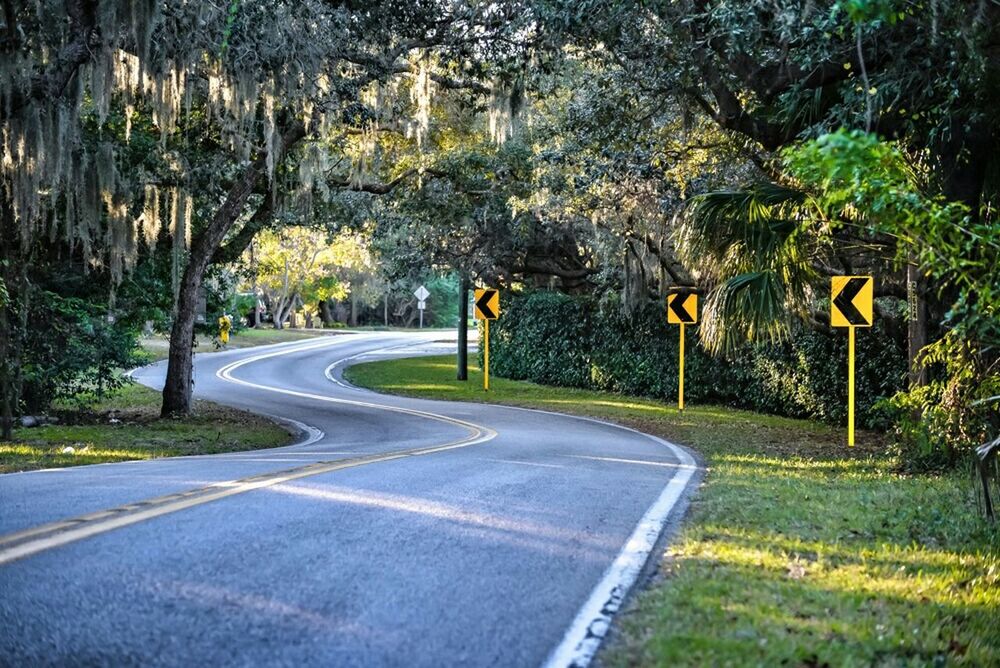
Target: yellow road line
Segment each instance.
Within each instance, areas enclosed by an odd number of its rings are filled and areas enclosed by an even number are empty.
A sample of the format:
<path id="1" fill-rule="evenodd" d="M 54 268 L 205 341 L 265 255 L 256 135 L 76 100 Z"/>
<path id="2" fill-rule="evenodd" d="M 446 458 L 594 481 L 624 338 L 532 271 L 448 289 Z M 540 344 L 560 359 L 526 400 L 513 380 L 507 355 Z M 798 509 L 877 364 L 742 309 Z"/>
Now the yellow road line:
<path id="1" fill-rule="evenodd" d="M 407 414 L 440 421 L 466 428 L 471 432 L 466 438 L 442 444 L 347 459 L 319 462 L 300 467 L 233 480 L 129 504 L 43 525 L 0 537 L 0 566 L 43 551 L 151 519 L 232 496 L 302 478 L 365 465 L 430 454 L 473 445 L 489 441 L 498 434 L 494 430 L 465 421 L 429 412 L 371 403 L 340 399 L 257 384 L 231 377 L 232 370 L 254 361 L 324 346 L 305 346 L 300 348 L 257 355 L 228 365 L 218 370 L 217 375 L 227 381 L 269 391 L 333 403 L 353 405 Z"/>

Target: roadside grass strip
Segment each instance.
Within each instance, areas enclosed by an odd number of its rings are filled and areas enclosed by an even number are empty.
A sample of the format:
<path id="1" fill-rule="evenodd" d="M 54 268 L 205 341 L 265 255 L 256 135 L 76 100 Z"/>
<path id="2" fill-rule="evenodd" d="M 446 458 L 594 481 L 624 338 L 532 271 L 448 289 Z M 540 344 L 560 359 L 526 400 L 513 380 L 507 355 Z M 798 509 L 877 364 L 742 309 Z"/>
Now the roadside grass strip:
<path id="1" fill-rule="evenodd" d="M 271 420 L 207 401 L 196 401 L 193 415 L 186 418 L 161 419 L 159 413 L 160 393 L 138 384 L 132 384 L 111 395 L 88 405 L 82 410 L 67 406 L 57 413 L 63 418 L 60 424 L 15 430 L 13 442 L 0 444 L 0 473 L 179 456 L 243 451 L 283 446 L 295 440 L 289 431 Z"/>
<path id="2" fill-rule="evenodd" d="M 366 363 L 346 369 L 345 378 L 361 387 L 422 398 L 481 401 L 564 412 L 612 421 L 692 447 L 706 459 L 706 482 L 692 503 L 684 528 L 665 552 L 652 584 L 626 604 L 599 659 L 602 665 L 726 665 L 859 666 L 886 665 L 1000 665 L 1000 530 L 976 516 L 969 476 L 959 473 L 911 476 L 899 474 L 881 435 L 861 432 L 853 451 L 844 446 L 842 430 L 815 423 L 709 406 L 689 406 L 682 414 L 673 406 L 654 400 L 493 378 L 488 395 L 481 390 L 481 376 L 471 366 L 468 382 L 454 381 L 454 355 Z"/>

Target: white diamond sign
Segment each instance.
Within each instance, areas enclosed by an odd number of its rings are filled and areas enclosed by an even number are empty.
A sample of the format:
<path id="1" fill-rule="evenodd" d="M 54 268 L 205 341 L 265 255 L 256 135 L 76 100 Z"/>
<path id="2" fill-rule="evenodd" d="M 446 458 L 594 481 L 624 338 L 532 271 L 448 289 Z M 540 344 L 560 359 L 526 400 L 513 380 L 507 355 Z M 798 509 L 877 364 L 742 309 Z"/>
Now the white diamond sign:
<path id="1" fill-rule="evenodd" d="M 417 289 L 413 294 L 416 296 L 419 301 L 425 301 L 430 294 L 424 285 L 420 285 Z"/>

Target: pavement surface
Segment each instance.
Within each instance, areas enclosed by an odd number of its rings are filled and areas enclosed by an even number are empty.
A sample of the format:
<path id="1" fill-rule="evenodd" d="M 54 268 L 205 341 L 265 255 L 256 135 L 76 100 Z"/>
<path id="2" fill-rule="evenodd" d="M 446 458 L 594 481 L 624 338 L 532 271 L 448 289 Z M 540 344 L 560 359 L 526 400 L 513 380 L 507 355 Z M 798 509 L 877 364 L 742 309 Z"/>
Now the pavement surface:
<path id="1" fill-rule="evenodd" d="M 441 333 L 391 333 L 355 334 L 196 356 L 196 396 L 288 420 L 304 433 L 301 444 L 275 449 L 0 475 L 0 665 L 158 665 L 515 666 L 587 664 L 666 527 L 677 520 L 698 474 L 690 455 L 673 445 L 620 427 L 555 414 L 486 405 L 406 399 L 377 394 L 345 385 L 338 374 L 350 363 L 391 356 L 453 351 Z M 136 379 L 155 388 L 162 383 L 162 363 L 136 371 Z"/>

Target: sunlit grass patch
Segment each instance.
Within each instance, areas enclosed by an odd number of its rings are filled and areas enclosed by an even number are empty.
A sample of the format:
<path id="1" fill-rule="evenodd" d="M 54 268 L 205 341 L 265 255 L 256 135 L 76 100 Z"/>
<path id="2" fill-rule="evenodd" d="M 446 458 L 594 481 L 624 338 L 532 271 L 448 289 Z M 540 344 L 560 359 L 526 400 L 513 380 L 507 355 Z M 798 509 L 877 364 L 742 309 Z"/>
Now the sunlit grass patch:
<path id="1" fill-rule="evenodd" d="M 118 391 L 91 403 L 84 410 L 65 405 L 58 411 L 61 423 L 26 429 L 15 429 L 13 443 L 0 443 L 0 473 L 37 469 L 185 455 L 206 454 L 257 449 L 285 445 L 292 439 L 285 429 L 270 421 L 244 412 L 208 402 L 196 401 L 193 416 L 182 419 L 159 419 L 160 394 L 141 385 L 131 384 Z"/>
<path id="2" fill-rule="evenodd" d="M 879 434 L 862 433 L 857 448 L 847 448 L 840 427 L 711 406 L 689 406 L 685 412 L 655 400 L 491 378 L 491 392 L 483 393 L 479 370 L 470 368 L 469 382 L 454 381 L 454 357 L 392 360 L 348 368 L 348 378 L 359 385 L 419 397 L 483 401 L 563 411 L 615 421 L 693 447 L 704 456 L 708 470 L 705 486 L 694 500 L 688 521 L 661 561 L 661 577 L 634 600 L 618 621 L 619 633 L 599 657 L 603 665 L 771 666 L 1000 665 L 1000 532 L 976 516 L 965 475 L 900 476 Z"/>
<path id="3" fill-rule="evenodd" d="M 20 443 L 0 443 L 0 473 L 23 470 L 72 466 L 153 458 L 154 454 L 151 450 L 128 449 L 117 449 L 96 447 L 91 443 L 79 443 L 75 446 L 53 445 L 45 446 Z"/>

